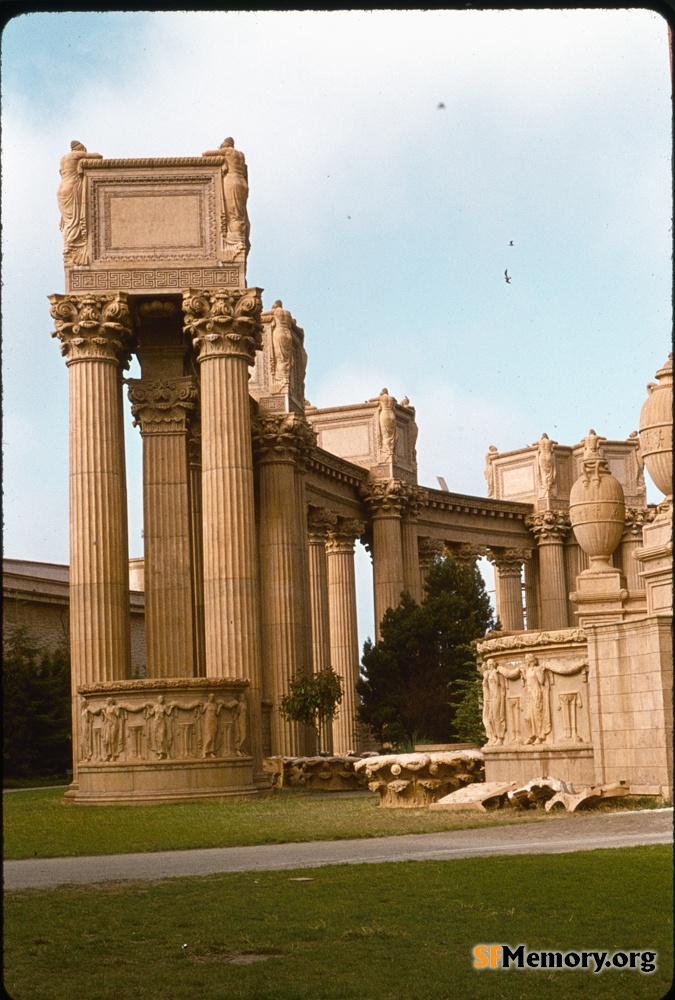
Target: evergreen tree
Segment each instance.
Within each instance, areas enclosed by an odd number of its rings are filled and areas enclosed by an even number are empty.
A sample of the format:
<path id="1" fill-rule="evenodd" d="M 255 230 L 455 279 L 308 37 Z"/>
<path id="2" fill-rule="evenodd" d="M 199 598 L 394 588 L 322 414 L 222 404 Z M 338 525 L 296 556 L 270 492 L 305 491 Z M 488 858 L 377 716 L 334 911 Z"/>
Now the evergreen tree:
<path id="1" fill-rule="evenodd" d="M 476 653 L 471 641 L 484 635 L 495 623 L 482 576 L 475 565 L 465 565 L 445 556 L 435 561 L 425 586 L 426 596 L 420 606 L 405 592 L 397 609 L 387 609 L 381 624 L 381 639 L 375 644 L 369 640 L 365 643 L 362 661 L 363 677 L 356 686 L 361 697 L 360 718 L 371 727 L 377 739 L 398 744 L 410 744 L 422 738 L 442 743 L 466 737 L 466 706 L 458 711 L 466 696 L 475 701 Z M 468 706 L 469 722 L 476 715 Z"/>
<path id="2" fill-rule="evenodd" d="M 64 775 L 72 762 L 70 683 L 70 668 L 68 651 L 63 648 L 50 652 L 40 651 L 24 628 L 15 630 L 5 637 L 3 653 L 3 764 L 5 776 L 28 777 L 47 775 Z"/>
<path id="3" fill-rule="evenodd" d="M 326 723 L 334 719 L 344 693 L 342 680 L 331 666 L 313 674 L 299 673 L 291 679 L 288 692 L 281 698 L 280 709 L 283 716 L 290 720 L 313 727 L 316 733 L 319 751 L 327 749 L 322 745 L 326 732 Z"/>

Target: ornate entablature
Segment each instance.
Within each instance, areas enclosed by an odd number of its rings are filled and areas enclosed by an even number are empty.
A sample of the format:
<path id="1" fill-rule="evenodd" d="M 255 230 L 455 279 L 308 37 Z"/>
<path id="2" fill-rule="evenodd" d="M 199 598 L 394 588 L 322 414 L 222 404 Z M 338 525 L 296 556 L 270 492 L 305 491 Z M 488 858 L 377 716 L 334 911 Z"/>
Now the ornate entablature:
<path id="1" fill-rule="evenodd" d="M 152 159 L 106 159 L 74 140 L 60 164 L 61 180 L 58 193 L 63 241 L 67 292 L 112 291 L 175 293 L 187 287 L 230 288 L 245 286 L 246 258 L 249 246 L 246 204 L 248 189 L 245 160 L 229 139 L 222 146 L 199 157 Z"/>

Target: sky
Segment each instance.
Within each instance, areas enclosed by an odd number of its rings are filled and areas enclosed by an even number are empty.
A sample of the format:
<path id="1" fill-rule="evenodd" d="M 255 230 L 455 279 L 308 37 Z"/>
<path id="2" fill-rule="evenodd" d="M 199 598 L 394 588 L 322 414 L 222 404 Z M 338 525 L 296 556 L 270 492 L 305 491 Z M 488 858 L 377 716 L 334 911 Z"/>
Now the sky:
<path id="1" fill-rule="evenodd" d="M 592 428 L 614 440 L 636 430 L 647 384 L 666 359 L 672 339 L 671 83 L 666 20 L 653 10 L 509 10 L 28 13 L 11 20 L 2 34 L 3 364 L 4 556 L 68 563 L 68 375 L 52 332 L 47 295 L 65 290 L 56 192 L 59 161 L 73 138 L 108 158 L 195 156 L 231 135 L 248 160 L 251 235 L 247 282 L 262 288 L 265 308 L 279 297 L 304 329 L 308 355 L 306 397 L 317 407 L 358 403 L 386 388 L 399 399 L 407 395 L 417 411 L 419 483 L 435 487 L 441 475 L 453 492 L 485 496 L 484 456 L 490 443 L 505 451 L 532 444 L 544 431 L 562 444 L 574 445 Z M 142 555 L 141 442 L 129 416 L 126 426 L 130 507 L 130 556 Z M 368 560 L 361 550 L 357 559 L 360 638 L 373 634 Z M 651 503 L 662 498 L 648 483 Z"/>

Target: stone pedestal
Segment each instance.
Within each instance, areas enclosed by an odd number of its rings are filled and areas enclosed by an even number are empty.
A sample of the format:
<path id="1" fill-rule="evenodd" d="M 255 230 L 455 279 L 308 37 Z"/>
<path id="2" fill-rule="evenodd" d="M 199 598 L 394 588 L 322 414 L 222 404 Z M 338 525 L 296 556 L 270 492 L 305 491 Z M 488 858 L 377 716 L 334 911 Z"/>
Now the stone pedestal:
<path id="1" fill-rule="evenodd" d="M 257 562 L 248 370 L 261 343 L 261 310 L 260 289 L 247 289 L 242 291 L 188 292 L 184 294 L 185 329 L 192 339 L 201 369 L 202 490 L 204 582 L 205 659 L 207 677 L 235 676 L 250 679 L 252 750 L 258 780 L 263 784 L 260 710 L 262 683 L 259 628 Z"/>
<path id="2" fill-rule="evenodd" d="M 127 678 L 131 671 L 126 480 L 124 458 L 122 402 L 122 370 L 129 356 L 131 324 L 126 294 L 105 295 L 50 295 L 51 314 L 55 321 L 54 335 L 58 338 L 69 369 L 70 417 L 70 628 L 74 747 L 73 789 L 77 789 L 78 735 L 76 694 L 78 685 Z"/>
<path id="3" fill-rule="evenodd" d="M 256 794 L 250 745 L 247 681 L 239 679 L 181 679 L 133 680 L 81 685 L 78 692 L 79 789 L 66 795 L 67 800 L 86 805 L 138 804 L 246 797 Z"/>
<path id="4" fill-rule="evenodd" d="M 356 743 L 356 684 L 359 677 L 359 652 L 354 565 L 354 542 L 364 531 L 364 523 L 351 519 L 340 519 L 337 526 L 328 532 L 327 553 L 327 574 L 330 628 L 331 665 L 343 681 L 344 693 L 337 717 L 333 721 L 333 749 L 335 754 L 345 754 L 350 750 L 358 750 Z"/>

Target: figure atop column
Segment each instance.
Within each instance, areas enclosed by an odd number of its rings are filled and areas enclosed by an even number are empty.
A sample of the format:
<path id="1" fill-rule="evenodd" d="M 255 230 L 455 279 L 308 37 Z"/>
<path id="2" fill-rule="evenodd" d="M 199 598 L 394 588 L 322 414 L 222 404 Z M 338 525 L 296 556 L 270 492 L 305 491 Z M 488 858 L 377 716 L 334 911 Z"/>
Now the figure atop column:
<path id="1" fill-rule="evenodd" d="M 227 260 L 234 260 L 247 254 L 250 248 L 249 236 L 250 226 L 247 211 L 248 187 L 248 174 L 244 154 L 235 148 L 233 137 L 228 137 L 222 142 L 217 150 L 210 150 L 203 153 L 204 157 L 219 156 L 224 160 L 221 169 L 221 182 L 224 210 L 221 229 L 224 239 Z"/>
<path id="2" fill-rule="evenodd" d="M 57 200 L 61 215 L 60 227 L 63 237 L 64 262 L 71 265 L 84 265 L 88 263 L 86 205 L 84 197 L 84 179 L 82 171 L 82 161 L 86 159 L 102 159 L 101 154 L 87 151 L 86 146 L 74 139 L 71 143 L 71 151 L 61 158 L 59 171 L 62 178 L 57 193 Z"/>
<path id="3" fill-rule="evenodd" d="M 383 388 L 379 394 L 378 433 L 378 445 L 380 462 L 393 462 L 398 435 L 395 409 L 397 400 L 388 393 L 387 389 Z"/>
<path id="4" fill-rule="evenodd" d="M 493 463 L 498 454 L 498 450 L 496 446 L 490 445 L 485 457 L 486 464 L 485 465 L 484 474 L 487 485 L 487 497 L 494 497 L 495 493 L 495 488 L 494 467 Z"/>
<path id="5" fill-rule="evenodd" d="M 545 497 L 549 495 L 556 481 L 556 472 L 554 456 L 554 449 L 558 442 L 550 439 L 546 433 L 543 433 L 540 439 L 532 445 L 538 449 L 537 460 L 537 465 L 539 485 L 539 493 L 540 497 Z"/>

